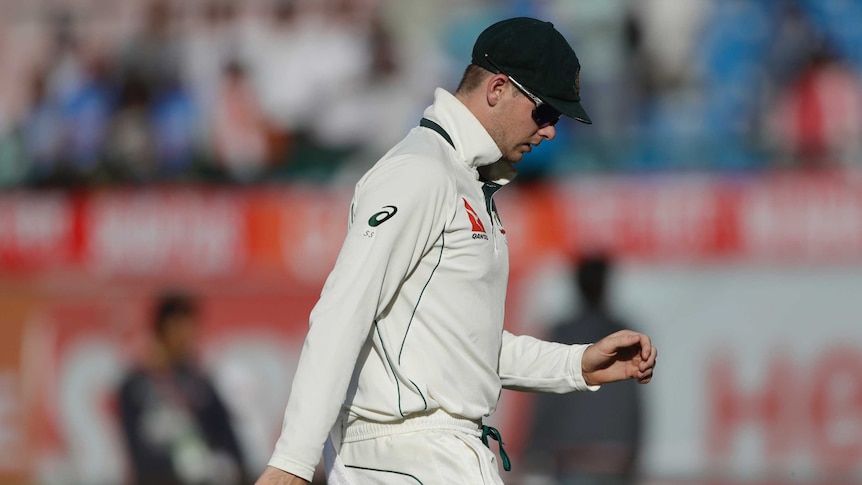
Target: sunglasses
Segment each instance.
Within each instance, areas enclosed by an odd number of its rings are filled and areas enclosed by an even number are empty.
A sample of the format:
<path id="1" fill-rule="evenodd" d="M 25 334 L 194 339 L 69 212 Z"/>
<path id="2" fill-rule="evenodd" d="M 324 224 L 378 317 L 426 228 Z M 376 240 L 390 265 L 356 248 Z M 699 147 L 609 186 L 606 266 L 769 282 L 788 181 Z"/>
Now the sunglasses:
<path id="1" fill-rule="evenodd" d="M 555 109 L 550 104 L 546 103 L 537 96 L 532 93 L 501 68 L 485 53 L 485 57 L 492 66 L 499 71 L 499 73 L 505 75 L 511 83 L 530 99 L 537 106 L 532 112 L 532 117 L 534 121 L 540 129 L 550 126 L 554 126 L 558 122 L 562 115 L 562 113 Z"/>

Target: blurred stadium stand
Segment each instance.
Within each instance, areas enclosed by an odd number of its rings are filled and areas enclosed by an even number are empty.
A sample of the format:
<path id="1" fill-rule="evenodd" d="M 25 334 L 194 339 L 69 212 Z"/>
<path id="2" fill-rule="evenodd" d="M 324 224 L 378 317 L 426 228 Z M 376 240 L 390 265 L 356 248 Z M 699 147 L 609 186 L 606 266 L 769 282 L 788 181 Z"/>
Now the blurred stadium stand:
<path id="1" fill-rule="evenodd" d="M 805 160 L 786 161 L 767 120 L 773 106 L 814 57 L 828 57 L 831 64 L 845 67 L 850 78 L 840 89 L 859 98 L 862 61 L 858 24 L 862 18 L 860 2 L 800 0 L 675 2 L 669 1 L 443 1 L 432 11 L 415 1 L 349 0 L 314 2 L 291 0 L 100 1 L 96 0 L 14 2 L 2 1 L 2 74 L 0 81 L 0 182 L 6 187 L 84 186 L 167 181 L 238 183 L 304 180 L 324 184 L 351 180 L 415 123 L 436 85 L 453 88 L 469 55 L 471 40 L 489 22 L 515 14 L 552 18 L 578 47 L 585 64 L 583 75 L 585 103 L 598 121 L 592 128 L 563 122 L 557 143 L 540 150 L 525 162 L 525 176 L 534 179 L 564 174 L 687 171 L 746 173 L 805 166 Z M 821 163 L 830 166 L 859 166 L 858 117 L 833 127 L 829 100 L 818 99 L 840 93 L 811 93 L 813 110 L 826 109 L 818 126 L 832 150 Z"/>
<path id="2" fill-rule="evenodd" d="M 581 58 L 584 105 L 596 123 L 590 127 L 563 119 L 555 141 L 538 146 L 519 166 L 521 179 L 498 198 L 513 258 L 506 328 L 541 336 L 549 324 L 576 310 L 564 267 L 574 254 L 600 249 L 619 257 L 619 308 L 655 339 L 662 352 L 655 380 L 644 389 L 644 443 L 637 481 L 646 485 L 862 483 L 862 124 L 862 0 L 0 0 L 0 484 L 112 484 L 128 482 L 128 466 L 117 430 L 115 397 L 109 392 L 143 344 L 148 296 L 164 286 L 185 286 L 200 295 L 203 314 L 202 360 L 231 407 L 250 470 L 262 470 L 275 439 L 311 308 L 340 246 L 353 184 L 370 165 L 417 123 L 437 86 L 455 89 L 477 34 L 494 20 L 521 14 L 550 19 L 572 42 Z M 505 435 L 515 466 L 506 483 L 526 485 L 549 483 L 518 468 L 533 402 L 528 395 L 506 392 L 493 422 Z"/>

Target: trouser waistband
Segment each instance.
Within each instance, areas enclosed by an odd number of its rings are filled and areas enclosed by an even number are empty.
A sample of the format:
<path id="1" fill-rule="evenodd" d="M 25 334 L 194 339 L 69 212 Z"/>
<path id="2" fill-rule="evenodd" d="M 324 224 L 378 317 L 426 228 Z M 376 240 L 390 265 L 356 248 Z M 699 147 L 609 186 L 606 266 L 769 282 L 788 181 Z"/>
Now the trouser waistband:
<path id="1" fill-rule="evenodd" d="M 474 420 L 455 416 L 438 409 L 429 413 L 413 414 L 401 420 L 390 422 L 380 422 L 370 421 L 359 418 L 344 427 L 343 442 L 347 443 L 376 438 L 386 436 L 424 430 L 447 430 L 461 432 L 478 437 L 482 437 L 482 425 L 480 420 Z"/>

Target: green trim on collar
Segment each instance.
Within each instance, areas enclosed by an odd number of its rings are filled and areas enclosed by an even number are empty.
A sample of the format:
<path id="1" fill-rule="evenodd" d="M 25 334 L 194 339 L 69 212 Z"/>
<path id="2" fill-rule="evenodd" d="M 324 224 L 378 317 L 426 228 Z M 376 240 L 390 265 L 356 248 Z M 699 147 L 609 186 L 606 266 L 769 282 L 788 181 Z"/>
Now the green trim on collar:
<path id="1" fill-rule="evenodd" d="M 493 217 L 493 212 L 496 212 L 496 207 L 495 203 L 492 198 L 495 193 L 502 187 L 502 185 L 494 182 L 488 181 L 483 181 L 482 189 L 485 196 L 486 208 L 489 216 Z"/>
<path id="2" fill-rule="evenodd" d="M 445 129 L 435 122 L 423 117 L 420 121 L 419 126 L 431 129 L 439 134 L 454 148 L 456 148 L 450 136 Z"/>

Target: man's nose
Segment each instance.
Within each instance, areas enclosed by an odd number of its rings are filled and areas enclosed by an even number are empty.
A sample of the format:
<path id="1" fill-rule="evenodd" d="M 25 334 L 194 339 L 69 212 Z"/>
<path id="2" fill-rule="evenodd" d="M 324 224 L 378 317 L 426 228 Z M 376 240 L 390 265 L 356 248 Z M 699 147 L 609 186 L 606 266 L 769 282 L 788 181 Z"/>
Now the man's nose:
<path id="1" fill-rule="evenodd" d="M 540 129 L 536 132 L 543 138 L 547 140 L 551 140 L 555 138 L 556 134 L 556 130 L 554 125 L 549 125 L 545 127 Z"/>

